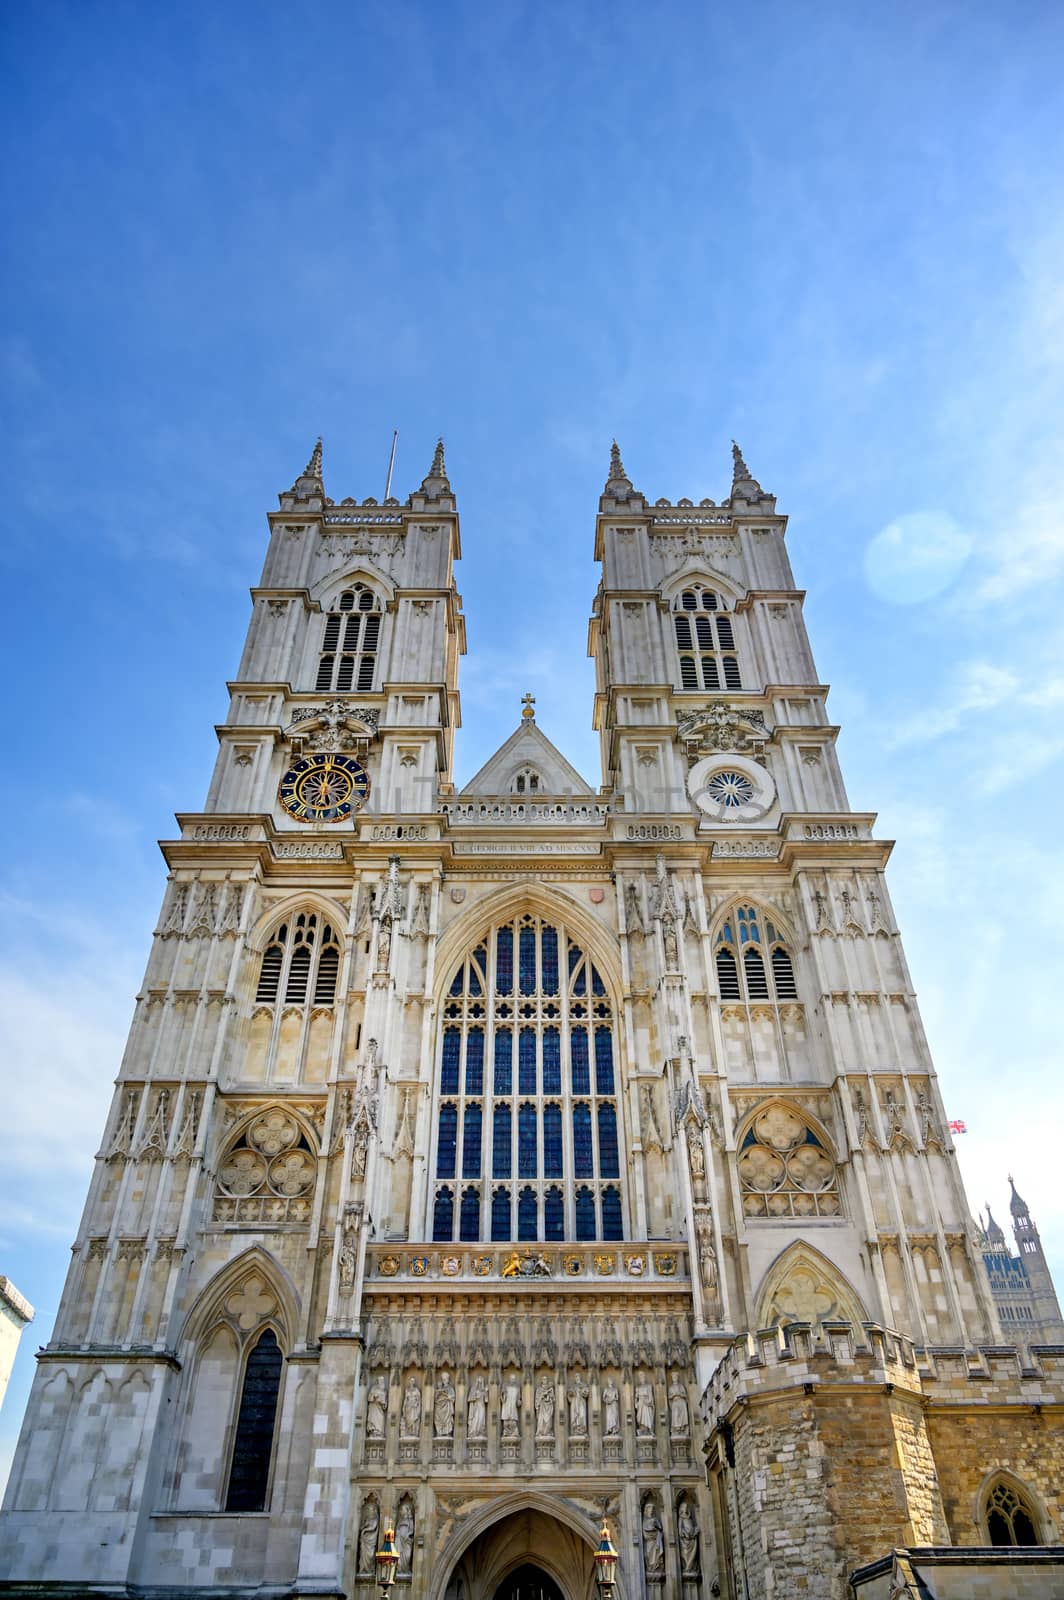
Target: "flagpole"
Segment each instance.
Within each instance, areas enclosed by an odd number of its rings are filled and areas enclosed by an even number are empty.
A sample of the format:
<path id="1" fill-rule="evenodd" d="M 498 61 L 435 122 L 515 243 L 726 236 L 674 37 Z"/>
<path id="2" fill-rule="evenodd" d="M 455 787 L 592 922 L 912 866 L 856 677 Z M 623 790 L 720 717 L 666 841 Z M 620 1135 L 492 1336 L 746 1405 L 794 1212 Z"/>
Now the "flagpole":
<path id="1" fill-rule="evenodd" d="M 394 429 L 393 434 L 385 491 L 385 500 L 389 499 L 390 493 L 397 446 L 398 430 Z"/>

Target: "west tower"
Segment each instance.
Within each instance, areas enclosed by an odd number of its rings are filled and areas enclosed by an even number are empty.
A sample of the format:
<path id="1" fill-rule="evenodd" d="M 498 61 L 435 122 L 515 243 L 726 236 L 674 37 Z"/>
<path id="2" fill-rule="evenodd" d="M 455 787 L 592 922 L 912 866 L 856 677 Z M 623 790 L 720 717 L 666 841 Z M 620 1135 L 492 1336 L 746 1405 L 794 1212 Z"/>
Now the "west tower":
<path id="1" fill-rule="evenodd" d="M 570 1600 L 591 1592 L 599 1518 L 612 1520 L 625 1597 L 842 1593 L 848 1569 L 893 1544 L 991 1543 L 1004 1527 L 1056 1539 L 1060 1515 L 1044 1420 L 1061 1399 L 1052 1354 L 1003 1349 L 885 881 L 889 844 L 849 804 L 786 550 L 786 521 L 734 449 L 731 491 L 720 502 L 646 501 L 614 450 L 594 532 L 602 576 L 589 630 L 603 766 L 596 785 L 581 777 L 538 725 L 530 696 L 496 755 L 459 791 L 452 772 L 464 623 L 454 579 L 460 529 L 441 444 L 421 487 L 403 503 L 328 499 L 320 443 L 278 510 L 204 810 L 179 816 L 165 898 L 52 1343 L 43 1351 L 0 1528 L 8 1593 L 82 1583 L 103 1594 L 370 1596 L 382 1528 L 395 1525 L 401 1592 L 443 1600 L 492 1600 L 532 1566 Z M 1006 1430 L 971 1422 L 974 1375 Z"/>

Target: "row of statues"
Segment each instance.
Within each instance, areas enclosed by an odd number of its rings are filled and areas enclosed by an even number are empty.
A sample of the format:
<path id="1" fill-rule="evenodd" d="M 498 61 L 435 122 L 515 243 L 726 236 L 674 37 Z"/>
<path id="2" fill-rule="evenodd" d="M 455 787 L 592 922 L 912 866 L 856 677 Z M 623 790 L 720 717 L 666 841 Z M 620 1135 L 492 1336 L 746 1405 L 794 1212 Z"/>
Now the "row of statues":
<path id="1" fill-rule="evenodd" d="M 358 1572 L 363 1575 L 375 1573 L 375 1561 L 380 1539 L 380 1511 L 376 1499 L 371 1495 L 363 1504 L 358 1536 L 357 1557 Z M 400 1577 L 411 1576 L 415 1526 L 413 1503 L 405 1494 L 400 1501 L 394 1527 L 395 1543 L 399 1558 L 397 1572 Z"/>
<path id="2" fill-rule="evenodd" d="M 581 1370 L 571 1373 L 563 1394 L 569 1438 L 588 1438 L 589 1379 Z M 554 1376 L 544 1374 L 536 1382 L 533 1398 L 534 1430 L 536 1439 L 554 1438 L 559 1395 Z M 444 1370 L 436 1383 L 431 1407 L 434 1437 L 445 1440 L 454 1437 L 457 1397 L 451 1374 Z M 472 1442 L 487 1438 L 488 1386 L 484 1376 L 476 1372 L 469 1385 L 466 1400 L 466 1438 Z M 516 1439 L 521 1433 L 521 1380 L 518 1372 L 510 1372 L 502 1384 L 500 1414 L 502 1439 Z M 651 1437 L 655 1434 L 656 1412 L 654 1386 L 647 1376 L 639 1374 L 632 1394 L 636 1436 Z M 399 1421 L 401 1438 L 412 1439 L 420 1437 L 423 1405 L 422 1388 L 418 1378 L 411 1373 L 404 1388 Z M 385 1438 L 388 1402 L 387 1379 L 380 1373 L 371 1382 L 367 1397 L 366 1438 L 378 1440 Z M 690 1433 L 690 1414 L 686 1388 L 679 1374 L 673 1373 L 668 1392 L 669 1433 L 674 1438 L 687 1438 Z M 614 1377 L 608 1375 L 601 1391 L 602 1436 L 615 1439 L 621 1432 L 621 1395 Z"/>

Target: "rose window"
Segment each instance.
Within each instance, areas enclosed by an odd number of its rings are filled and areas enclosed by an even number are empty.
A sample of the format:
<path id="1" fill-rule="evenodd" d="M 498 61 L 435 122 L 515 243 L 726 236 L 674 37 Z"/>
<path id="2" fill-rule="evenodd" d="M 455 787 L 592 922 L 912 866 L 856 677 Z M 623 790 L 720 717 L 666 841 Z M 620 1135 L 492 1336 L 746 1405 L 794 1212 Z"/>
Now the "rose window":
<path id="1" fill-rule="evenodd" d="M 730 808 L 735 809 L 751 803 L 755 795 L 754 787 L 750 780 L 742 773 L 730 770 L 718 772 L 706 785 L 706 792 L 716 802 Z"/>
<path id="2" fill-rule="evenodd" d="M 741 1143 L 738 1164 L 745 1214 L 749 1217 L 831 1217 L 839 1214 L 840 1202 L 835 1164 L 822 1142 L 802 1118 L 788 1108 L 774 1105 L 756 1117 Z"/>
<path id="3" fill-rule="evenodd" d="M 275 1109 L 260 1115 L 247 1125 L 219 1167 L 214 1206 L 214 1221 L 230 1223 L 301 1222 L 309 1221 L 316 1170 L 315 1156 L 298 1121 L 286 1111 Z"/>

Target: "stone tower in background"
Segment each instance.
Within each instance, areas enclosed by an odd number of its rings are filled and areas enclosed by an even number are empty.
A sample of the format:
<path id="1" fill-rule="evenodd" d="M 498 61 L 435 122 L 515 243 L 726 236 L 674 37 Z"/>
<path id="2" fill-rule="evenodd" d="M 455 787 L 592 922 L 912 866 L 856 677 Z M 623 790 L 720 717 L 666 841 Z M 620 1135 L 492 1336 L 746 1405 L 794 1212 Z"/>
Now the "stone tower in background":
<path id="1" fill-rule="evenodd" d="M 786 523 L 734 447 L 732 488 L 722 502 L 646 501 L 614 448 L 594 534 L 602 574 L 589 629 L 602 772 L 589 784 L 539 728 L 531 694 L 494 757 L 459 791 L 453 766 L 464 621 L 454 579 L 460 528 L 441 443 L 421 487 L 403 503 L 328 499 L 320 443 L 278 509 L 206 801 L 163 846 L 170 876 L 53 1338 L 42 1354 L 0 1524 L 0 1594 L 192 1595 L 371 1596 L 384 1528 L 394 1527 L 400 1593 L 429 1600 L 587 1600 L 601 1518 L 614 1530 L 623 1600 L 845 1594 L 847 1573 L 897 1546 L 1044 1546 L 1059 1540 L 1061 1351 L 1004 1345 L 883 875 L 891 848 L 849 804 L 785 546 Z"/>

